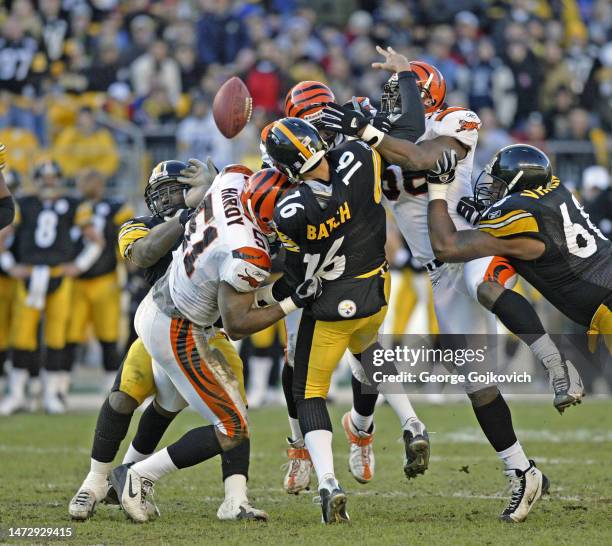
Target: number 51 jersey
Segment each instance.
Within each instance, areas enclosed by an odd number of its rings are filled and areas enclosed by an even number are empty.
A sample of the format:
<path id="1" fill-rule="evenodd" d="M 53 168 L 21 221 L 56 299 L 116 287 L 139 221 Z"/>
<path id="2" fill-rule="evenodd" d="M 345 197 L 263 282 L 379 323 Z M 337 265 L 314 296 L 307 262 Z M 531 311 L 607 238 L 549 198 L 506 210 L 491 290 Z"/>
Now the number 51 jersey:
<path id="1" fill-rule="evenodd" d="M 381 178 L 383 163 L 378 153 L 361 141 L 349 141 L 328 152 L 325 156 L 329 164 L 330 186 L 316 181 L 306 181 L 283 197 L 276 205 L 274 220 L 279 237 L 286 251 L 285 275 L 293 288 L 305 278 L 317 276 L 323 281 L 323 293 L 307 311 L 317 320 L 334 321 L 366 317 L 378 312 L 387 302 L 384 291 L 386 264 L 384 247 L 386 240 L 386 214 L 381 202 Z"/>
<path id="2" fill-rule="evenodd" d="M 485 212 L 479 224 L 479 229 L 493 236 L 502 238 L 523 237 L 533 237 L 545 243 L 546 247 L 544 254 L 536 260 L 528 261 L 510 258 L 510 262 L 523 277 L 564 314 L 579 324 L 589 326 L 598 307 L 612 297 L 612 243 L 595 227 L 574 196 L 554 177 L 549 186 L 510 195 L 496 203 Z"/>
<path id="3" fill-rule="evenodd" d="M 217 176 L 206 196 L 187 224 L 182 246 L 174 251 L 168 274 L 170 296 L 177 310 L 194 324 L 205 326 L 214 324 L 220 316 L 217 300 L 220 281 L 226 282 L 239 292 L 252 292 L 268 278 L 271 268 L 267 239 L 243 213 L 239 197 L 247 177 L 241 166 L 229 166 Z"/>

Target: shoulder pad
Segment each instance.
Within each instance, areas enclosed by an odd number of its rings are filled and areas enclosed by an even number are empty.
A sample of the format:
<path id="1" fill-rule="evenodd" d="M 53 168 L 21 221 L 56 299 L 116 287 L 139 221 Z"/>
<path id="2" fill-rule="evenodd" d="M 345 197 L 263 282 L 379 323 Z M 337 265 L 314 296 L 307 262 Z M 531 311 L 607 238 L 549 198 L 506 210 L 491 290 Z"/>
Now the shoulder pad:
<path id="1" fill-rule="evenodd" d="M 508 196 L 491 206 L 483 215 L 477 228 L 496 237 L 505 237 L 527 233 L 539 232 L 539 228 L 537 220 L 526 205 L 525 199 L 521 199 L 518 194 L 514 194 Z"/>

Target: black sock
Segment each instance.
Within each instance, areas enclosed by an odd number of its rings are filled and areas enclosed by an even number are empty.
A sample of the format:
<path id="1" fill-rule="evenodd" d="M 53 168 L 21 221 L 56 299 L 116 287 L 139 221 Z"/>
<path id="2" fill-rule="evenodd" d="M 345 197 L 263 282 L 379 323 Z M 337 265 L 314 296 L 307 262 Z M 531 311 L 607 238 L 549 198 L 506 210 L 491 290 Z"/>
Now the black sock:
<path id="1" fill-rule="evenodd" d="M 333 431 L 331 421 L 327 409 L 325 399 L 320 397 L 302 399 L 297 401 L 297 406 L 300 428 L 304 436 L 310 431 L 319 430 L 324 430 Z"/>
<path id="2" fill-rule="evenodd" d="M 112 408 L 107 397 L 99 413 L 95 431 L 91 455 L 93 459 L 102 462 L 112 462 L 117 454 L 121 443 L 127 434 L 133 412 L 127 414 L 119 413 Z"/>
<path id="3" fill-rule="evenodd" d="M 32 351 L 26 350 L 14 349 L 12 357 L 13 367 L 17 369 L 27 369 L 31 377 L 36 377 L 39 375 L 40 365 L 40 354 L 38 350 Z"/>
<path id="4" fill-rule="evenodd" d="M 222 476 L 223 482 L 229 476 L 237 474 L 244 475 L 248 480 L 248 475 L 250 455 L 250 439 L 247 438 L 240 444 L 236 447 L 221 454 L 222 468 Z"/>
<path id="5" fill-rule="evenodd" d="M 378 393 L 364 393 L 362 383 L 357 380 L 353 375 L 351 378 L 353 397 L 353 407 L 357 413 L 363 416 L 370 416 L 374 414 L 376 404 L 378 397 Z"/>
<path id="6" fill-rule="evenodd" d="M 473 406 L 474 412 L 482 430 L 492 446 L 498 452 L 502 451 L 513 445 L 517 440 L 513 427 L 510 409 L 502 395 L 498 394 L 496 398 L 491 402 L 479 407 Z"/>
<path id="7" fill-rule="evenodd" d="M 176 415 L 169 417 L 161 414 L 156 410 L 153 401 L 147 407 L 141 416 L 136 434 L 132 442 L 133 447 L 139 452 L 146 455 L 153 453 L 168 427 Z"/>
<path id="8" fill-rule="evenodd" d="M 292 386 L 293 384 L 293 368 L 286 363 L 285 364 L 282 371 L 282 385 L 287 407 L 288 414 L 291 418 L 296 419 L 298 418 L 297 408 L 293 394 Z"/>
<path id="9" fill-rule="evenodd" d="M 176 442 L 167 447 L 168 453 L 172 461 L 177 468 L 184 468 L 196 465 L 221 453 L 222 449 L 220 445 L 213 425 L 209 425 L 190 430 L 185 434 Z"/>
<path id="10" fill-rule="evenodd" d="M 63 358 L 62 369 L 69 372 L 71 371 L 74 365 L 76 358 L 76 352 L 78 344 L 74 343 L 67 343 L 64 349 L 64 354 Z"/>
<path id="11" fill-rule="evenodd" d="M 516 292 L 506 289 L 499 297 L 492 306 L 491 310 L 508 329 L 528 345 L 530 345 L 546 333 L 546 332 L 533 306 L 522 296 Z"/>
<path id="12" fill-rule="evenodd" d="M 117 349 L 117 342 L 100 342 L 101 346 L 103 355 L 103 364 L 105 371 L 110 372 L 115 371 L 119 368 L 120 362 L 119 353 Z"/>
<path id="13" fill-rule="evenodd" d="M 47 371 L 51 372 L 55 372 L 62 371 L 63 367 L 64 357 L 64 348 L 58 349 L 47 348 L 46 351 L 45 367 Z"/>
<path id="14" fill-rule="evenodd" d="M 2 350 L 1 352 L 0 350 L 0 377 L 4 376 L 5 370 L 4 372 L 5 362 L 7 358 L 7 352 L 6 350 Z"/>

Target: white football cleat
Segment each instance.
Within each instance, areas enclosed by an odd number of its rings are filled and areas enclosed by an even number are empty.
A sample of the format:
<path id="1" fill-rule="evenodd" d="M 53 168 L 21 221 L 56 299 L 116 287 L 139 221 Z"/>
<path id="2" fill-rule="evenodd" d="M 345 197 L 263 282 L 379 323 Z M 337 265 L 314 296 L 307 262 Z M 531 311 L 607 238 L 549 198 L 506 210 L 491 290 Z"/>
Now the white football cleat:
<path id="1" fill-rule="evenodd" d="M 47 414 L 54 415 L 60 415 L 66 413 L 66 408 L 64 404 L 57 394 L 50 396 L 45 396 L 43 400 L 43 406 L 44 410 Z"/>
<path id="2" fill-rule="evenodd" d="M 547 492 L 549 488 L 549 482 L 545 475 L 536 467 L 534 461 L 530 460 L 530 465 L 528 469 L 524 471 L 513 469 L 504 472 L 510 480 L 512 495 L 509 505 L 505 508 L 499 518 L 504 521 L 517 523 L 524 521 L 532 507 L 542 494 Z"/>
<path id="3" fill-rule="evenodd" d="M 9 416 L 21 410 L 26 409 L 26 402 L 25 397 L 15 394 L 11 393 L 4 398 L 0 404 L 0 416 Z"/>
<path id="4" fill-rule="evenodd" d="M 148 521 L 152 515 L 158 515 L 159 513 L 153 499 L 154 491 L 154 483 L 142 477 L 128 465 L 121 465 L 113 470 L 110 475 L 110 481 L 116 492 L 121 506 L 131 520 L 139 523 L 143 523 Z"/>
<path id="5" fill-rule="evenodd" d="M 313 467 L 308 451 L 302 439 L 292 442 L 288 437 L 288 442 L 290 446 L 287 451 L 289 461 L 284 465 L 287 469 L 283 484 L 285 491 L 290 494 L 299 494 L 301 491 L 309 489 Z"/>
<path id="6" fill-rule="evenodd" d="M 103 492 L 96 493 L 93 489 L 85 486 L 83 486 L 79 489 L 70 502 L 68 511 L 72 519 L 83 521 L 88 519 L 94 515 L 95 509 L 99 501 L 103 499 L 106 495 L 109 485 L 108 485 Z"/>
<path id="7" fill-rule="evenodd" d="M 581 403 L 585 393 L 581 377 L 571 361 L 566 360 L 561 363 L 547 368 L 550 383 L 554 391 L 555 396 L 553 404 L 558 411 L 562 414 L 567 407 Z"/>
<path id="8" fill-rule="evenodd" d="M 247 499 L 240 499 L 229 497 L 231 498 L 226 498 L 217 511 L 217 519 L 224 521 L 237 521 L 241 520 L 258 521 L 267 521 L 269 516 L 265 511 L 256 508 L 251 505 Z"/>
<path id="9" fill-rule="evenodd" d="M 349 469 L 354 478 L 360 483 L 368 483 L 373 478 L 375 469 L 375 458 L 373 450 L 374 427 L 371 433 L 358 430 L 353 424 L 350 418 L 350 412 L 346 412 L 342 419 L 342 425 L 349 443 Z"/>

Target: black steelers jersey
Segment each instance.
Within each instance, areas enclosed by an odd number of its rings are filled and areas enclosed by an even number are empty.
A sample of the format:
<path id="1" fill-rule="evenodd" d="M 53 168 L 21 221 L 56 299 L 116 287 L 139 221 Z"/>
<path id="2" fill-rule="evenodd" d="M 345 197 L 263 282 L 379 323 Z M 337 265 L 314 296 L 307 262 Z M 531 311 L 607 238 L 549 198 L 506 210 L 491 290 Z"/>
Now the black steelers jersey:
<path id="1" fill-rule="evenodd" d="M 316 186 L 306 182 L 290 192 L 277 203 L 274 218 L 278 234 L 286 252 L 285 275 L 294 287 L 306 277 L 317 276 L 323 281 L 323 293 L 306 312 L 311 312 L 315 319 L 333 321 L 364 317 L 377 312 L 386 304 L 383 273 L 386 267 L 384 247 L 386 240 L 386 215 L 381 203 L 381 180 L 383 161 L 378 153 L 361 141 L 349 141 L 327 153 L 331 178 L 331 195 L 327 197 L 325 209 L 318 203 Z"/>
<path id="2" fill-rule="evenodd" d="M 25 196 L 18 199 L 15 220 L 15 239 L 12 248 L 17 262 L 30 265 L 43 265 L 54 266 L 71 261 L 77 256 L 77 238 L 74 233 L 74 228 L 80 228 L 90 223 L 92 216 L 91 208 L 89 204 L 77 198 L 69 196 L 64 196 L 57 199 L 44 201 L 36 196 Z"/>
<path id="3" fill-rule="evenodd" d="M 156 216 L 143 216 L 133 218 L 122 225 L 119 231 L 118 238 L 119 251 L 122 256 L 129 260 L 132 247 L 136 241 L 146 236 L 151 229 L 165 221 L 161 218 Z M 182 233 L 178 238 L 173 248 L 156 263 L 152 266 L 142 269 L 143 275 L 146 281 L 152 286 L 160 278 L 164 275 L 172 260 L 172 251 L 179 247 L 183 240 Z"/>
<path id="4" fill-rule="evenodd" d="M 545 243 L 546 249 L 541 258 L 531 261 L 508 258 L 516 270 L 559 310 L 577 323 L 588 326 L 596 310 L 612 293 L 612 244 L 593 224 L 576 198 L 554 177 L 549 187 L 530 190 L 507 196 L 487 210 L 480 221 L 479 229 L 496 237 L 507 238 L 521 236 L 533 237 Z"/>
<path id="5" fill-rule="evenodd" d="M 105 241 L 105 245 L 102 253 L 98 259 L 89 270 L 83 273 L 80 278 L 86 279 L 100 276 L 111 272 L 115 270 L 117 266 L 117 253 L 115 245 L 115 241 L 117 240 L 119 227 L 128 220 L 133 217 L 134 212 L 132 208 L 123 201 L 118 199 L 108 198 L 97 202 L 91 203 L 93 213 L 92 222 L 97 231 L 103 235 Z M 84 242 L 80 241 L 81 249 Z"/>

